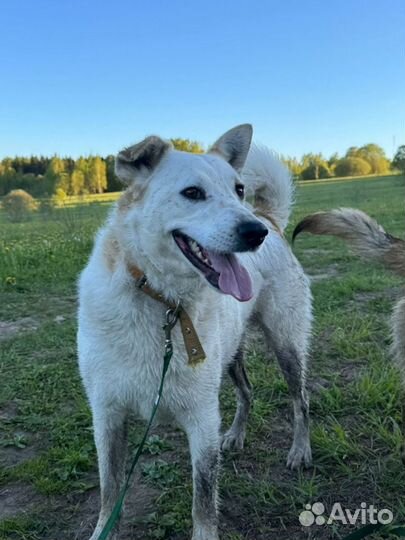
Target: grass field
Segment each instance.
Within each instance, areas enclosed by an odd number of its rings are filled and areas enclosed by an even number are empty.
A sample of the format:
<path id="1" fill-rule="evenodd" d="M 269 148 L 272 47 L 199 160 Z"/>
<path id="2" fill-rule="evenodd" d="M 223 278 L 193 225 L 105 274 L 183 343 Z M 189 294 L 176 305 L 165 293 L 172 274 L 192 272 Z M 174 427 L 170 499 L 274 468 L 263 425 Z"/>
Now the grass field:
<path id="1" fill-rule="evenodd" d="M 287 387 L 274 360 L 263 355 L 259 336 L 251 340 L 248 369 L 254 388 L 254 403 L 244 452 L 224 455 L 220 486 L 222 540 L 251 540 L 340 539 L 353 529 L 339 524 L 302 528 L 297 518 L 307 503 L 321 502 L 330 510 L 335 501 L 354 511 L 363 502 L 394 511 L 396 521 L 405 522 L 405 471 L 400 459 L 401 391 L 399 377 L 388 355 L 390 311 L 403 286 L 399 280 L 376 265 L 363 262 L 351 256 L 344 244 L 329 238 L 301 236 L 293 249 L 314 281 L 315 317 L 310 384 L 312 392 L 312 441 L 315 467 L 307 471 L 291 473 L 284 466 L 292 435 L 292 413 Z M 75 345 L 76 278 L 91 249 L 94 233 L 105 217 L 109 204 L 106 200 L 91 204 L 77 203 L 25 223 L 9 224 L 0 212 L 0 374 L 0 539 L 82 540 L 88 538 L 98 510 L 98 480 L 90 417 L 77 371 Z M 185 540 L 190 537 L 191 484 L 188 452 L 185 438 L 181 431 L 157 429 L 149 440 L 130 496 L 121 538 Z M 297 203 L 290 227 L 310 211 L 346 205 L 360 208 L 377 218 L 390 233 L 403 237 L 405 226 L 404 200 L 405 177 L 397 177 L 305 185 L 297 187 Z M 224 427 L 230 424 L 235 405 L 232 387 L 226 382 L 222 394 Z M 133 451 L 141 435 L 140 425 L 133 423 L 131 446 Z"/>

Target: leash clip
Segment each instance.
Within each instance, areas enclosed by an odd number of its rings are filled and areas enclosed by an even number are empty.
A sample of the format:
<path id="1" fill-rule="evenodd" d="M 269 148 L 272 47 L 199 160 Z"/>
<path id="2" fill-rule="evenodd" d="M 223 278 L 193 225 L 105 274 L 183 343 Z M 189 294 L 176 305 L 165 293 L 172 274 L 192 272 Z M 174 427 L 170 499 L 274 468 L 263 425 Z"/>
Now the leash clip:
<path id="1" fill-rule="evenodd" d="M 147 279 L 146 275 L 143 275 L 137 279 L 136 282 L 136 287 L 140 289 L 141 289 L 146 285 L 147 281 Z"/>
<path id="2" fill-rule="evenodd" d="M 169 308 L 166 312 L 166 321 L 163 327 L 165 334 L 165 353 L 173 353 L 173 348 L 171 334 L 172 330 L 176 324 L 179 318 L 180 304 L 179 300 L 174 308 Z"/>

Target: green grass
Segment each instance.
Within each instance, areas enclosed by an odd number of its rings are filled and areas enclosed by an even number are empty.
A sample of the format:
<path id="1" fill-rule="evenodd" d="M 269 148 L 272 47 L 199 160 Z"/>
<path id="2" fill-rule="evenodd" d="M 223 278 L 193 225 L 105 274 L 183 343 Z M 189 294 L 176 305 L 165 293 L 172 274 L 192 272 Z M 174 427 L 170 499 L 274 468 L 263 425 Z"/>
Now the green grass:
<path id="1" fill-rule="evenodd" d="M 291 406 L 287 388 L 274 359 L 264 356 L 259 342 L 253 342 L 247 367 L 256 393 L 244 452 L 224 455 L 220 490 L 222 502 L 221 527 L 224 540 L 246 540 L 320 538 L 340 538 L 350 530 L 342 525 L 304 530 L 297 519 L 305 504 L 320 501 L 330 508 L 335 501 L 354 511 L 362 501 L 393 510 L 398 520 L 405 522 L 405 501 L 402 497 L 405 475 L 400 459 L 401 388 L 399 378 L 389 358 L 389 316 L 393 302 L 401 290 L 401 282 L 381 268 L 352 257 L 343 243 L 324 237 L 299 236 L 294 249 L 308 273 L 314 277 L 315 322 L 311 368 L 313 469 L 292 474 L 283 467 L 291 440 Z M 9 224 L 0 211 L 0 321 L 8 323 L 6 337 L 0 341 L 0 517 L 0 539 L 68 539 L 89 537 L 98 507 L 96 456 L 92 438 L 91 419 L 77 371 L 75 341 L 76 279 L 89 254 L 96 229 L 102 222 L 110 205 L 104 201 L 92 202 L 85 200 L 20 224 Z M 177 430 L 159 428 L 148 441 L 129 506 L 141 506 L 142 512 L 129 512 L 122 529 L 123 538 L 186 539 L 190 534 L 191 484 L 189 458 L 185 436 Z M 297 202 L 288 235 L 296 222 L 308 212 L 340 206 L 359 207 L 373 216 L 393 235 L 404 236 L 404 177 L 363 179 L 297 185 Z M 224 426 L 230 425 L 235 406 L 232 386 L 225 384 L 222 395 Z M 131 431 L 131 449 L 138 443 L 142 427 L 134 422 Z"/>
<path id="2" fill-rule="evenodd" d="M 400 173 L 396 173 L 394 174 L 390 174 L 384 175 L 378 174 L 374 174 L 359 176 L 334 177 L 322 179 L 315 180 L 298 180 L 297 183 L 302 186 L 318 185 L 327 184 L 339 183 L 351 181 L 368 181 L 373 179 L 387 181 L 385 180 L 390 180 L 400 175 Z"/>

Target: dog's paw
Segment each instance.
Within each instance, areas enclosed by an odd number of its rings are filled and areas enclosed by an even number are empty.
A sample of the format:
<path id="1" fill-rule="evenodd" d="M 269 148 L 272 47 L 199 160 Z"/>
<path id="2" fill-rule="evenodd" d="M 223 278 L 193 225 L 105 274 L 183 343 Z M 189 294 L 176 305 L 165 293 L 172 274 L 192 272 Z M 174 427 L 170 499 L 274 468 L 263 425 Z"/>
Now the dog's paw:
<path id="1" fill-rule="evenodd" d="M 101 529 L 100 531 L 96 533 L 96 532 L 91 536 L 90 540 L 98 540 L 99 537 L 101 533 Z M 108 539 L 111 540 L 118 540 L 118 535 L 117 533 L 113 533 L 108 536 Z"/>
<path id="2" fill-rule="evenodd" d="M 103 529 L 101 526 L 100 528 L 96 528 L 91 537 L 90 540 L 98 540 L 99 537 Z M 118 533 L 119 532 L 115 531 L 111 533 L 110 534 L 108 537 L 109 540 L 118 540 Z"/>
<path id="3" fill-rule="evenodd" d="M 215 531 L 205 531 L 201 529 L 196 529 L 198 530 L 194 530 L 192 538 L 192 540 L 220 540 L 217 532 Z"/>
<path id="4" fill-rule="evenodd" d="M 236 431 L 231 428 L 223 435 L 221 447 L 223 451 L 232 450 L 242 450 L 244 446 L 245 436 L 245 431 Z"/>
<path id="5" fill-rule="evenodd" d="M 298 469 L 302 466 L 309 468 L 312 464 L 312 455 L 311 448 L 309 444 L 304 445 L 300 446 L 293 445 L 288 455 L 287 460 L 287 467 L 292 470 Z"/>

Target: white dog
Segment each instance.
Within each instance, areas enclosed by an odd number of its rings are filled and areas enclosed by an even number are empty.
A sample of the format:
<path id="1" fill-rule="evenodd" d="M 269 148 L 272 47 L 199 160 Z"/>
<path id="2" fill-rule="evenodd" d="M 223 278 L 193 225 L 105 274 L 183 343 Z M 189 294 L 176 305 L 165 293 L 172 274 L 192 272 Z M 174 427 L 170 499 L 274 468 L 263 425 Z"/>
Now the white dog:
<path id="1" fill-rule="evenodd" d="M 92 539 L 97 539 L 117 499 L 125 468 L 125 428 L 127 413 L 132 412 L 149 420 L 162 372 L 165 306 L 141 288 L 146 279 L 148 288 L 168 302 L 179 303 L 190 318 L 207 357 L 197 365 L 188 361 L 197 349 L 186 350 L 182 329 L 177 325 L 173 332 L 174 354 L 167 376 L 158 416 L 159 421 L 175 421 L 188 435 L 193 469 L 193 540 L 217 540 L 217 482 L 220 448 L 242 448 L 251 396 L 250 387 L 243 364 L 242 343 L 248 320 L 253 317 L 262 326 L 267 344 L 274 350 L 292 394 L 294 409 L 294 440 L 286 463 L 292 468 L 311 464 L 308 419 L 308 401 L 305 383 L 308 342 L 311 324 L 311 297 L 308 280 L 281 233 L 288 221 L 293 190 L 289 172 L 268 149 L 251 146 L 252 129 L 250 125 L 241 125 L 225 133 L 205 155 L 195 155 L 174 150 L 169 143 L 153 136 L 120 152 L 116 159 L 116 175 L 129 186 L 114 208 L 106 224 L 98 234 L 90 260 L 80 279 L 80 299 L 78 339 L 80 370 L 92 411 L 99 465 L 101 492 L 101 511 Z M 227 368 L 236 385 L 238 404 L 234 423 L 221 440 L 220 429 L 219 393 L 222 377 Z M 244 188 L 256 202 L 253 206 L 244 201 Z M 134 279 L 138 272 L 146 278 Z"/>

